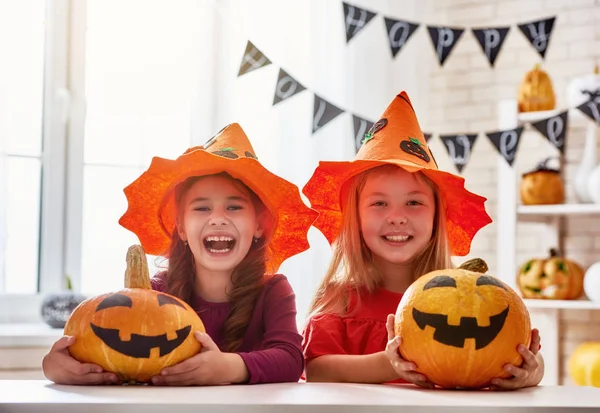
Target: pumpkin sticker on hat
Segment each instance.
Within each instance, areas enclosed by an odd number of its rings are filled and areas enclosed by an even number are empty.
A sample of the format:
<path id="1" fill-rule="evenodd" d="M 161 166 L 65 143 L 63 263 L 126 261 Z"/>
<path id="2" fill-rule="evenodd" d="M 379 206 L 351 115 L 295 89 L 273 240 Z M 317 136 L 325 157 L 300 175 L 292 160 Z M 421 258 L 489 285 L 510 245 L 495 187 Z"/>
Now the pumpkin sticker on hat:
<path id="1" fill-rule="evenodd" d="M 135 233 L 146 253 L 153 255 L 165 255 L 171 242 L 171 236 L 176 226 L 175 187 L 190 177 L 215 174 L 226 172 L 232 177 L 241 181 L 258 196 L 272 216 L 276 226 L 268 246 L 268 272 L 275 273 L 284 260 L 309 248 L 307 232 L 319 213 L 305 204 L 296 185 L 276 175 L 265 168 L 258 160 L 248 138 L 238 123 L 233 123 L 224 128 L 202 146 L 190 148 L 175 160 L 154 157 L 149 168 L 137 179 L 124 189 L 128 202 L 128 209 L 119 221 L 121 225 Z"/>
<path id="2" fill-rule="evenodd" d="M 410 172 L 420 171 L 433 181 L 439 188 L 445 207 L 446 221 L 450 246 L 453 255 L 463 256 L 469 253 L 472 239 L 479 230 L 492 221 L 484 206 L 486 199 L 467 190 L 464 184 L 464 178 L 445 171 L 440 170 L 422 132 L 411 102 L 406 92 L 400 92 L 389 105 L 377 123 L 365 137 L 364 142 L 353 161 L 321 161 L 308 182 L 303 188 L 303 192 L 311 202 L 311 206 L 320 213 L 314 224 L 326 237 L 331 245 L 335 241 L 339 233 L 341 222 L 342 189 L 347 182 L 360 173 L 378 166 L 390 164 L 398 166 Z"/>

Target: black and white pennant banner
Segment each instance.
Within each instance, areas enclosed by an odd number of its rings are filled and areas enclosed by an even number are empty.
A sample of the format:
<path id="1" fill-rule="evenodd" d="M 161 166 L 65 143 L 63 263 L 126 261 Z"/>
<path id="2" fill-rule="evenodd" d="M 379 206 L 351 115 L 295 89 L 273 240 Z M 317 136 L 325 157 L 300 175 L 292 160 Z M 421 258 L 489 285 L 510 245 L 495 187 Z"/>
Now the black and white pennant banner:
<path id="1" fill-rule="evenodd" d="M 428 143 L 431 138 L 432 136 L 432 133 L 427 133 L 423 132 L 426 143 L 427 141 Z"/>
<path id="2" fill-rule="evenodd" d="M 324 126 L 339 115 L 345 111 L 341 109 L 321 98 L 315 94 L 314 97 L 313 123 L 312 128 L 312 132 L 313 134 L 322 127 Z"/>
<path id="3" fill-rule="evenodd" d="M 282 69 L 280 68 L 279 74 L 275 89 L 273 104 L 274 105 L 295 95 L 307 89 L 306 88 Z"/>
<path id="4" fill-rule="evenodd" d="M 532 126 L 542 134 L 551 143 L 564 154 L 565 150 L 566 133 L 568 126 L 568 111 L 565 111 L 553 117 L 531 124 Z"/>
<path id="5" fill-rule="evenodd" d="M 238 77 L 257 69 L 261 68 L 272 63 L 261 51 L 252 44 L 252 42 L 248 41 L 242 60 L 239 71 Z"/>
<path id="6" fill-rule="evenodd" d="M 510 29 L 509 27 L 499 27 L 495 28 L 472 29 L 473 32 L 490 64 L 492 68 L 498 55 Z"/>
<path id="7" fill-rule="evenodd" d="M 498 151 L 508 163 L 511 167 L 513 165 L 523 129 L 523 127 L 517 127 L 519 128 L 502 131 L 490 133 L 486 134 Z"/>
<path id="8" fill-rule="evenodd" d="M 431 26 L 427 26 L 434 49 L 441 66 L 442 66 L 459 40 L 465 29 L 459 28 Z"/>
<path id="9" fill-rule="evenodd" d="M 600 96 L 594 96 L 588 101 L 584 103 L 577 107 L 578 109 L 599 125 L 600 125 Z"/>
<path id="10" fill-rule="evenodd" d="M 419 25 L 407 21 L 390 19 L 392 18 L 385 17 L 385 22 L 387 30 L 389 43 L 392 55 L 392 57 L 395 57 L 419 26 Z"/>
<path id="11" fill-rule="evenodd" d="M 547 19 L 528 22 L 517 25 L 521 31 L 527 38 L 532 45 L 544 59 L 550 40 L 555 20 L 555 16 Z"/>
<path id="12" fill-rule="evenodd" d="M 356 115 L 353 115 L 354 137 L 355 151 L 358 152 L 363 143 L 363 140 L 367 132 L 373 127 L 374 123 L 368 120 L 362 118 Z"/>
<path id="13" fill-rule="evenodd" d="M 345 2 L 343 2 L 343 6 L 346 35 L 346 41 L 347 43 L 365 27 L 376 15 L 375 13 L 363 8 L 356 7 Z"/>
<path id="14" fill-rule="evenodd" d="M 474 145 L 475 141 L 478 136 L 477 134 L 461 134 L 457 135 L 439 135 L 446 148 L 449 156 L 451 160 L 461 174 L 464 167 L 468 162 L 470 158 L 472 149 Z"/>

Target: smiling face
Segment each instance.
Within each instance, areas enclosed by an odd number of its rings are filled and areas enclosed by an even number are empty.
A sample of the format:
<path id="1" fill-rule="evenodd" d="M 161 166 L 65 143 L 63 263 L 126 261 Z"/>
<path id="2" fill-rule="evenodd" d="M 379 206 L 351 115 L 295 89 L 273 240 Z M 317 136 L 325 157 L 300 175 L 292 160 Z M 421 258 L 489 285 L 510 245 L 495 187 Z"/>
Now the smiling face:
<path id="1" fill-rule="evenodd" d="M 65 334 L 77 336 L 76 343 L 69 348 L 71 355 L 79 361 L 98 364 L 108 371 L 114 372 L 126 381 L 146 382 L 165 367 L 175 364 L 192 356 L 200 350 L 200 345 L 193 335 L 193 331 L 204 331 L 204 326 L 197 314 L 184 302 L 170 295 L 146 289 L 130 288 L 113 293 L 97 296 L 84 301 L 73 313 L 65 329 Z"/>
<path id="2" fill-rule="evenodd" d="M 400 348 L 401 354 L 407 359 L 415 362 L 421 371 L 437 384 L 446 387 L 462 387 L 475 388 L 487 385 L 493 377 L 507 377 L 502 368 L 505 363 L 521 364 L 521 357 L 517 351 L 518 344 L 528 345 L 530 333 L 529 314 L 521 299 L 505 284 L 495 277 L 460 269 L 449 269 L 432 272 L 420 278 L 407 290 L 400 303 L 396 316 L 396 333 L 404 339 Z"/>
<path id="3" fill-rule="evenodd" d="M 417 255 L 423 251 L 431 240 L 434 222 L 435 210 L 435 201 L 433 190 L 416 174 L 410 173 L 401 168 L 395 167 L 376 170 L 369 174 L 358 200 L 361 232 L 366 244 L 373 254 L 375 260 L 385 264 L 410 264 Z"/>
<path id="4" fill-rule="evenodd" d="M 212 175 L 201 178 L 194 182 L 181 199 L 180 207 L 182 211 L 178 231 L 181 239 L 188 242 L 189 247 L 193 254 L 197 269 L 208 272 L 231 273 L 238 264 L 244 259 L 251 247 L 254 237 L 260 238 L 263 234 L 257 215 L 256 206 L 250 191 L 240 183 L 226 176 L 218 175 Z"/>

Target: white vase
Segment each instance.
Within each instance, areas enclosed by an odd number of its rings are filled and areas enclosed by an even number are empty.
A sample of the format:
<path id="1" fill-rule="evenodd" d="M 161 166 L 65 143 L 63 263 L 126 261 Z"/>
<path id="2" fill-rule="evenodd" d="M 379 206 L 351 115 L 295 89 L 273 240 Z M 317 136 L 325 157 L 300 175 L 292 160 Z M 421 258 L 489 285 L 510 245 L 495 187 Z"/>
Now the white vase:
<path id="1" fill-rule="evenodd" d="M 600 262 L 596 262 L 588 268 L 585 274 L 584 279 L 584 290 L 587 297 L 592 301 L 600 302 Z"/>
<path id="2" fill-rule="evenodd" d="M 597 126 L 591 122 L 587 129 L 583 156 L 576 173 L 574 181 L 574 187 L 575 193 L 579 201 L 585 203 L 590 203 L 595 202 L 590 193 L 590 177 L 597 165 Z M 600 196 L 600 187 L 599 187 L 593 191 L 595 195 Z"/>

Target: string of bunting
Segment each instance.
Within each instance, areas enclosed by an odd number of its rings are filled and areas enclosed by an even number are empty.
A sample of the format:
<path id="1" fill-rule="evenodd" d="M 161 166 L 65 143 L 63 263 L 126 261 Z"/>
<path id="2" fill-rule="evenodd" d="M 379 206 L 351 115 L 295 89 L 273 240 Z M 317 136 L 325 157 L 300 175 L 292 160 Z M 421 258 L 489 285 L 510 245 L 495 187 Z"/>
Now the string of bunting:
<path id="1" fill-rule="evenodd" d="M 439 136 L 448 152 L 449 157 L 460 173 L 469 161 L 474 145 L 481 133 L 467 133 L 450 135 L 440 134 Z M 568 109 L 551 117 L 529 124 L 542 134 L 552 144 L 564 154 L 566 140 L 566 133 L 568 126 Z M 491 132 L 484 132 L 504 159 L 512 166 L 518 149 L 524 126 L 518 128 Z M 313 134 L 343 113 L 352 112 L 339 107 L 313 92 L 314 97 L 312 127 Z M 280 67 L 273 98 L 273 106 L 277 105 L 286 100 L 309 89 Z M 271 60 L 250 41 L 247 41 L 246 48 L 239 68 L 238 77 L 272 64 Z M 353 113 L 352 114 L 354 134 L 352 138 L 356 152 L 360 149 L 365 136 L 373 126 L 375 122 Z M 585 91 L 591 98 L 576 108 L 600 125 L 600 91 Z M 433 137 L 433 133 L 423 133 L 427 142 Z"/>
<path id="2" fill-rule="evenodd" d="M 442 67 L 467 28 L 463 27 L 438 26 L 433 25 L 425 25 L 429 34 L 435 54 Z M 491 67 L 493 67 L 497 57 L 511 28 L 510 26 L 470 28 L 478 42 Z M 532 46 L 540 55 L 544 59 L 551 37 L 556 17 L 520 23 L 516 25 Z M 384 16 L 384 20 L 390 49 L 393 59 L 401 51 L 421 24 L 415 22 Z M 346 37 L 346 44 L 356 37 L 379 13 L 364 8 L 352 5 L 346 2 L 342 2 Z"/>

